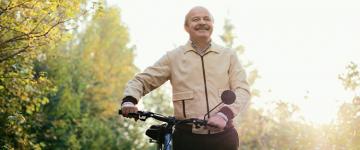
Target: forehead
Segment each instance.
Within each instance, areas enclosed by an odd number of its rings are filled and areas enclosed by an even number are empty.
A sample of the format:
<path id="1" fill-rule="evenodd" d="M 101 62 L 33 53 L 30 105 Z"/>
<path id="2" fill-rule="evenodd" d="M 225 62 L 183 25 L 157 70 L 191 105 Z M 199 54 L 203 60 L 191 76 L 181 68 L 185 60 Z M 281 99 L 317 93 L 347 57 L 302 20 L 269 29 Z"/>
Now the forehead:
<path id="1" fill-rule="evenodd" d="M 210 17 L 210 15 L 209 11 L 203 8 L 195 8 L 191 10 L 188 14 L 188 18 L 201 17 Z"/>

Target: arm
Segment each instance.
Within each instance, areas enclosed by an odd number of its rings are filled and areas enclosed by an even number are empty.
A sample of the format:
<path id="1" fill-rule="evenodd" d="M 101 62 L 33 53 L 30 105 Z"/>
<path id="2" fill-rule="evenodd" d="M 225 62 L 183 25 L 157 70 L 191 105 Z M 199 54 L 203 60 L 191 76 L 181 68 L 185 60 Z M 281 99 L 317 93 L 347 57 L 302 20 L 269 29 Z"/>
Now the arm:
<path id="1" fill-rule="evenodd" d="M 130 112 L 137 111 L 137 107 L 135 111 L 134 105 L 133 106 L 129 105 L 123 105 L 124 103 L 129 104 L 128 102 L 135 104 L 137 104 L 141 97 L 145 95 L 156 88 L 160 86 L 170 78 L 170 72 L 169 59 L 167 54 L 166 54 L 161 58 L 153 65 L 145 69 L 144 72 L 137 74 L 133 79 L 128 82 L 125 88 L 124 93 L 124 97 L 122 103 L 122 108 L 123 110 L 125 106 L 125 114 L 126 116 L 128 114 L 126 112 Z M 129 108 L 130 110 L 127 109 Z"/>
<path id="2" fill-rule="evenodd" d="M 222 129 L 226 126 L 228 121 L 233 119 L 236 115 L 240 114 L 246 110 L 249 104 L 250 98 L 249 86 L 246 80 L 246 75 L 245 71 L 242 67 L 235 52 L 233 52 L 230 59 L 229 77 L 230 89 L 235 92 L 236 98 L 236 99 L 234 103 L 230 105 L 225 105 L 213 116 L 209 118 L 208 123 L 212 125 L 217 127 L 218 129 Z"/>
<path id="3" fill-rule="evenodd" d="M 249 104 L 250 100 L 250 88 L 246 79 L 247 78 L 245 70 L 243 68 L 240 63 L 236 53 L 234 50 L 233 52 L 230 59 L 229 80 L 230 85 L 230 89 L 235 92 L 236 98 L 235 102 L 234 103 L 230 105 L 225 105 L 222 109 L 221 107 L 220 112 L 226 115 L 226 116 L 229 120 L 233 119 L 236 115 L 241 114 L 246 110 Z"/>

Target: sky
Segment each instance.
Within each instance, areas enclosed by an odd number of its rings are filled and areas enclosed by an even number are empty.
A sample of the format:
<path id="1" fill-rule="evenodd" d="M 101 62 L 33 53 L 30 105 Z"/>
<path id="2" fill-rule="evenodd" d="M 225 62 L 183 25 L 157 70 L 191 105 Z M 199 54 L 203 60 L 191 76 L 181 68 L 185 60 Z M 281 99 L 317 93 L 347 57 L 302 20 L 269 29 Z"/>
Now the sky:
<path id="1" fill-rule="evenodd" d="M 257 69 L 261 77 L 253 87 L 261 91 L 261 97 L 252 99 L 255 106 L 265 109 L 269 109 L 272 101 L 283 100 L 300 106 L 301 112 L 307 121 L 320 124 L 334 121 L 338 107 L 341 103 L 351 101 L 354 93 L 344 90 L 338 75 L 345 72 L 345 66 L 352 61 L 360 65 L 360 1 L 356 0 L 274 0 L 270 1 L 264 0 L 191 0 L 107 0 L 107 4 L 111 6 L 118 6 L 121 10 L 122 21 L 128 28 L 131 40 L 130 45 L 136 45 L 136 52 L 135 64 L 141 70 L 152 64 L 168 51 L 186 43 L 188 39 L 188 35 L 185 31 L 183 26 L 185 14 L 194 6 L 203 6 L 209 9 L 215 19 L 212 41 L 222 44 L 219 36 L 223 31 L 224 19 L 228 18 L 235 27 L 234 32 L 237 37 L 235 44 L 245 46 L 245 58 L 254 64 L 252 67 Z"/>

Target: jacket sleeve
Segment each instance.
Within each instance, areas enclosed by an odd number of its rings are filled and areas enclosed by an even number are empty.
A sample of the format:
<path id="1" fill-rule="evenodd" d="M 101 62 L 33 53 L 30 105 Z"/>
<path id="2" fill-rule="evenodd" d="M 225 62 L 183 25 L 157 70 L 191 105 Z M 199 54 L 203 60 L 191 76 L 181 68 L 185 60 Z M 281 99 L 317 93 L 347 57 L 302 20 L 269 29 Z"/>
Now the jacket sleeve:
<path id="1" fill-rule="evenodd" d="M 248 83 L 247 80 L 246 72 L 245 71 L 241 65 L 235 51 L 232 51 L 232 53 L 230 59 L 229 77 L 230 89 L 235 93 L 236 97 L 235 101 L 234 103 L 230 105 L 226 105 L 220 109 L 220 112 L 224 113 L 228 118 L 229 120 L 234 118 L 237 115 L 242 113 L 247 109 L 249 104 L 250 104 L 250 88 Z"/>
<path id="2" fill-rule="evenodd" d="M 161 85 L 168 80 L 169 80 L 170 74 L 170 70 L 169 59 L 167 54 L 166 54 L 161 58 L 153 65 L 147 68 L 141 73 L 137 74 L 133 79 L 128 82 L 125 88 L 124 93 L 124 97 L 130 96 L 134 97 L 137 101 L 139 101 L 141 97 L 145 95 Z"/>

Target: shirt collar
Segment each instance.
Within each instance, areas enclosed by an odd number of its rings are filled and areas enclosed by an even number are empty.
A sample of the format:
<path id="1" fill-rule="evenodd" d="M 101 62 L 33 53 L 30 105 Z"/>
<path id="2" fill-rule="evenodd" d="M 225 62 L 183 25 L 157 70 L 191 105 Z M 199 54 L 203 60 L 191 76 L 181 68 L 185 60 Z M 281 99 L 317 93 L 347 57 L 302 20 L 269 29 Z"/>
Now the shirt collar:
<path id="1" fill-rule="evenodd" d="M 216 44 L 212 41 L 211 41 L 210 45 L 211 44 L 210 48 L 208 48 L 207 52 L 204 53 L 214 52 L 216 53 L 220 53 L 220 49 L 217 44 Z M 189 40 L 184 46 L 184 54 L 190 51 L 192 51 L 196 52 L 196 51 L 192 46 L 192 41 Z"/>

